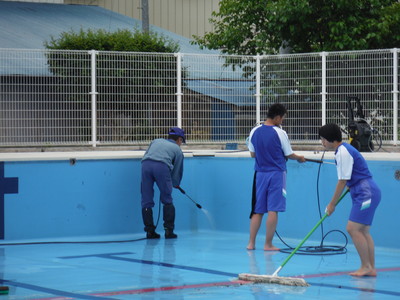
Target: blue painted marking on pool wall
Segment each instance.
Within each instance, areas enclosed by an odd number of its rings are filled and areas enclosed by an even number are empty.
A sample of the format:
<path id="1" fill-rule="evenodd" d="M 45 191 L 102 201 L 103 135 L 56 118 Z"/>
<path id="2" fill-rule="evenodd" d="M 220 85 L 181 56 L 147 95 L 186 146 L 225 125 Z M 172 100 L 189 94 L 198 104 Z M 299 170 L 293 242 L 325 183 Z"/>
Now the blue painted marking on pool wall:
<path id="1" fill-rule="evenodd" d="M 4 226 L 5 220 L 5 194 L 13 194 L 18 193 L 18 178 L 9 178 L 5 176 L 4 163 L 5 162 L 0 162 L 0 239 L 4 239 L 5 235 L 5 230 Z"/>
<path id="2" fill-rule="evenodd" d="M 50 239 L 54 238 L 116 234 L 143 233 L 140 204 L 140 159 L 108 159 L 106 160 L 78 160 L 73 166 L 67 161 L 36 161 L 4 162 L 8 177 L 19 177 L 19 194 L 6 196 L 18 201 L 5 201 L 5 240 L 32 239 Z M 181 186 L 191 197 L 210 213 L 214 219 L 217 230 L 248 232 L 253 166 L 253 158 L 194 157 L 185 159 L 185 172 Z M 300 164 L 289 160 L 287 183 L 287 212 L 280 214 L 278 230 L 281 236 L 302 239 L 319 219 L 316 190 L 318 164 L 312 163 Z M 396 212 L 400 210 L 400 203 L 397 195 L 400 190 L 399 182 L 394 177 L 395 171 L 400 169 L 400 161 L 368 161 L 369 166 L 382 191 L 382 201 L 377 211 L 372 229 L 377 246 L 400 248 L 400 238 L 393 234 L 393 230 L 400 227 L 400 222 Z M 175 189 L 173 194 L 177 212 L 176 231 L 194 231 L 211 229 L 207 218 L 189 199 Z M 327 205 L 334 190 L 337 180 L 335 166 L 323 164 L 320 177 L 320 198 L 322 210 Z M 345 230 L 351 202 L 350 197 L 346 196 L 333 215 L 324 222 L 325 233 L 333 229 Z M 333 234 L 327 241 L 343 241 L 340 236 Z M 320 240 L 318 229 L 309 240 Z M 158 213 L 158 203 L 154 210 L 155 220 Z M 260 232 L 260 238 L 265 230 L 263 225 Z M 162 221 L 157 227 L 162 232 Z"/>

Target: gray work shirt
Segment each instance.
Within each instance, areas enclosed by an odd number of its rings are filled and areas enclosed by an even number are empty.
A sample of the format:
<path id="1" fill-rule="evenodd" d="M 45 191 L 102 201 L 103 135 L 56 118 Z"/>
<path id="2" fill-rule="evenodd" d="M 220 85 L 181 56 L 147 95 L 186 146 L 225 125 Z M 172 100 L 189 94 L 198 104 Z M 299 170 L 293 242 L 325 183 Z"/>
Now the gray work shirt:
<path id="1" fill-rule="evenodd" d="M 179 145 L 173 140 L 164 139 L 160 138 L 152 141 L 149 147 L 143 156 L 142 161 L 150 159 L 150 160 L 162 162 L 166 164 L 170 168 L 171 172 L 172 183 L 174 187 L 179 186 L 183 175 L 183 153 Z"/>

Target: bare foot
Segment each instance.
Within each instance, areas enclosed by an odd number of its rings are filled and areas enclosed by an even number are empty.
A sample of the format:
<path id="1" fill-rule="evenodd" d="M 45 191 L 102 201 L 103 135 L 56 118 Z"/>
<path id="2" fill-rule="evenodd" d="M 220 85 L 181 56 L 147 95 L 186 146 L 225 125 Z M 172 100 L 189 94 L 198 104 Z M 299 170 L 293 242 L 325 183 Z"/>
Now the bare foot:
<path id="1" fill-rule="evenodd" d="M 377 275 L 376 269 L 362 268 L 360 268 L 360 269 L 354 272 L 349 273 L 349 275 L 359 277 L 367 276 L 376 277 Z"/>
<path id="2" fill-rule="evenodd" d="M 264 249 L 264 251 L 279 251 L 280 249 L 272 245 L 270 246 L 266 246 L 265 244 Z"/>
<path id="3" fill-rule="evenodd" d="M 245 248 L 248 250 L 255 250 L 255 245 L 253 243 L 249 243 L 247 247 Z"/>

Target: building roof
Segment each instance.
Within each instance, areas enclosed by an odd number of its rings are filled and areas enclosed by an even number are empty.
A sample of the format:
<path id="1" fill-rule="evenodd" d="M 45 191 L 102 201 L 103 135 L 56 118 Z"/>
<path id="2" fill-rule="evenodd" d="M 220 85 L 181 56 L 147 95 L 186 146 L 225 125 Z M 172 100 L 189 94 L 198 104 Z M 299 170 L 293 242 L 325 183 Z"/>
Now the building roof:
<path id="1" fill-rule="evenodd" d="M 141 29 L 141 21 L 136 19 L 125 16 L 97 6 L 41 3 L 5 1 L 0 1 L 0 44 L 0 48 L 33 49 L 45 49 L 44 42 L 50 40 L 51 36 L 58 37 L 62 32 L 75 31 L 90 29 L 103 29 L 109 31 L 114 31 L 118 29 Z M 216 53 L 216 51 L 201 50 L 198 46 L 190 44 L 190 40 L 184 37 L 155 26 L 150 26 L 151 30 L 176 41 L 180 46 L 180 51 L 187 53 Z"/>
<path id="2" fill-rule="evenodd" d="M 254 94 L 256 93 L 255 88 L 255 81 L 235 80 L 218 80 L 194 79 L 191 80 L 186 80 L 185 83 L 187 88 L 200 94 L 207 95 L 209 96 L 237 106 L 255 106 Z"/>

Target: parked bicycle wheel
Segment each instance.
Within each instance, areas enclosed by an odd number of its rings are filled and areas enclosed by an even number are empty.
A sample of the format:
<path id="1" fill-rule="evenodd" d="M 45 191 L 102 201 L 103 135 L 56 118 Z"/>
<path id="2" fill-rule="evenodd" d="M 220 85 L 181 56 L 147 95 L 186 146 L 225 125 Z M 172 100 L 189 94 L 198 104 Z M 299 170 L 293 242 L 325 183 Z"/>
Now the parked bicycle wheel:
<path id="1" fill-rule="evenodd" d="M 371 136 L 370 136 L 368 144 L 371 151 L 372 152 L 376 152 L 380 150 L 382 146 L 382 139 L 381 135 L 378 130 L 375 129 L 371 127 Z"/>

